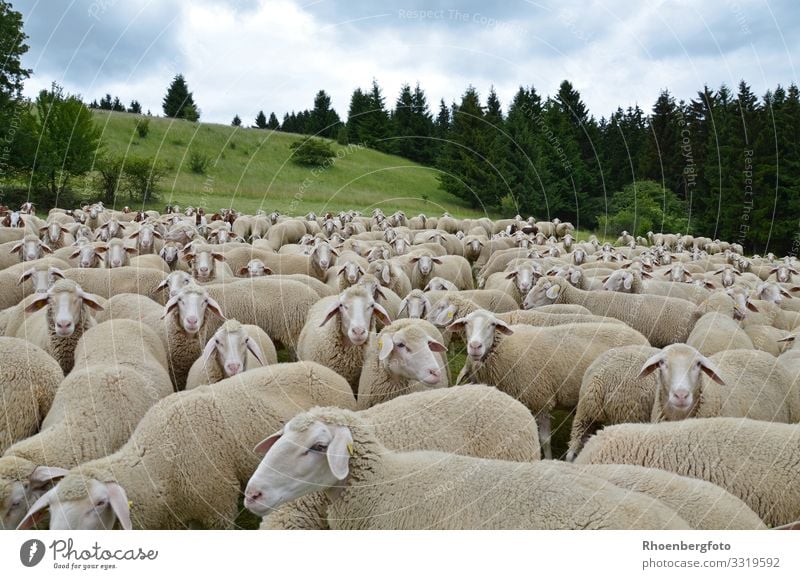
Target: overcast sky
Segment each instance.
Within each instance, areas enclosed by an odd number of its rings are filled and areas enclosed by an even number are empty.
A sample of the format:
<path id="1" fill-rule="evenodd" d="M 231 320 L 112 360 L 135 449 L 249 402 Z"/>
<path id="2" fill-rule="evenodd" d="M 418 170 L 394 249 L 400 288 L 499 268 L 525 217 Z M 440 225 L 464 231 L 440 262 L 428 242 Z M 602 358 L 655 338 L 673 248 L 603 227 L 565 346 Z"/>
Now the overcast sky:
<path id="1" fill-rule="evenodd" d="M 534 85 L 540 94 L 554 94 L 561 80 L 570 79 L 596 118 L 636 103 L 649 111 L 660 90 L 667 87 L 679 99 L 691 99 L 705 83 L 717 88 L 722 82 L 734 87 L 744 78 L 759 95 L 778 84 L 797 83 L 797 58 L 800 53 L 800 11 L 795 0 L 604 0 L 600 1 L 532 0 L 483 1 L 275 0 L 11 0 L 23 14 L 30 49 L 23 63 L 34 72 L 24 91 L 32 96 L 55 81 L 90 101 L 111 92 L 128 103 L 135 98 L 155 114 L 162 114 L 161 100 L 172 77 L 183 72 L 205 121 L 229 123 L 235 113 L 250 125 L 259 109 L 282 116 L 287 111 L 312 107 L 314 93 L 325 88 L 341 116 L 345 117 L 353 88 L 369 86 L 376 77 L 391 107 L 402 83 L 420 83 L 434 109 L 441 97 L 448 103 L 459 98 L 469 83 L 478 88 L 483 98 L 493 84 L 505 108 L 519 85 Z"/>

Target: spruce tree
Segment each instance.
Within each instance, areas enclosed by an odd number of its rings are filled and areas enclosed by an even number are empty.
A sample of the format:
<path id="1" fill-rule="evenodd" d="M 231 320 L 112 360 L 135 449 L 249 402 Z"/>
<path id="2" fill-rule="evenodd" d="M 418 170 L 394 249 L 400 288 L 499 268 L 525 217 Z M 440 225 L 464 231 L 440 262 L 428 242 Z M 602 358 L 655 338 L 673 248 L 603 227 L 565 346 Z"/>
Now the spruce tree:
<path id="1" fill-rule="evenodd" d="M 137 100 L 132 100 L 128 108 L 128 112 L 136 114 L 142 114 L 142 108 L 140 104 Z"/>
<path id="2" fill-rule="evenodd" d="M 306 129 L 307 133 L 322 137 L 330 138 L 334 138 L 338 130 L 340 119 L 337 113 L 331 106 L 331 101 L 330 97 L 324 90 L 320 90 L 316 95 L 314 101 L 314 108 L 309 114 Z"/>
<path id="3" fill-rule="evenodd" d="M 231 123 L 232 126 L 237 127 L 241 127 L 242 123 L 242 121 L 238 114 L 236 114 L 233 119 Z"/>
<path id="4" fill-rule="evenodd" d="M 187 120 L 194 121 L 199 120 L 199 110 L 194 102 L 193 95 L 188 89 L 188 86 L 182 74 L 177 74 L 171 83 L 163 100 L 163 110 L 166 116 L 174 118 L 183 118 Z"/>
<path id="5" fill-rule="evenodd" d="M 280 130 L 280 125 L 278 120 L 274 112 L 271 112 L 267 123 L 266 128 L 272 130 Z"/>
<path id="6" fill-rule="evenodd" d="M 264 129 L 268 128 L 267 119 L 263 111 L 261 109 L 255 119 L 255 127 L 260 129 Z"/>

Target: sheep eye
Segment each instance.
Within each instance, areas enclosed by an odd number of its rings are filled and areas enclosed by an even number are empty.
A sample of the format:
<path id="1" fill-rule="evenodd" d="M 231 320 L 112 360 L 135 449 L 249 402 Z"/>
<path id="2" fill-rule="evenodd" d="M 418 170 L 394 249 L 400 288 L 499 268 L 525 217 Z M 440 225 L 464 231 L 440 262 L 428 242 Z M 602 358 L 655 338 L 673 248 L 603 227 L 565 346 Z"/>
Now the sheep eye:
<path id="1" fill-rule="evenodd" d="M 102 500 L 97 501 L 95 505 L 97 508 L 104 507 L 107 503 L 108 502 L 104 499 L 100 499 Z"/>
<path id="2" fill-rule="evenodd" d="M 309 448 L 309 450 L 314 452 L 323 453 L 327 451 L 327 445 L 326 445 L 322 443 L 318 443 Z"/>
<path id="3" fill-rule="evenodd" d="M 406 347 L 404 343 L 398 343 L 394 345 L 399 349 L 404 349 Z"/>

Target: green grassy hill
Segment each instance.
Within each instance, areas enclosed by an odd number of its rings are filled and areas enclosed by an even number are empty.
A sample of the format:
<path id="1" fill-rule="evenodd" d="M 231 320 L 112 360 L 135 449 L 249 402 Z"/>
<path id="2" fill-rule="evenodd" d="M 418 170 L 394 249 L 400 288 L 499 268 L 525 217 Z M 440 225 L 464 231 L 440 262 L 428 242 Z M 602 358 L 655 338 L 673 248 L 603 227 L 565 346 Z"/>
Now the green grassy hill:
<path id="1" fill-rule="evenodd" d="M 96 121 L 102 130 L 102 142 L 109 153 L 133 157 L 155 157 L 170 169 L 160 185 L 160 200 L 153 207 L 162 208 L 165 203 L 202 206 L 212 210 L 230 206 L 251 213 L 258 209 L 277 210 L 299 214 L 312 210 L 318 212 L 357 209 L 367 211 L 379 206 L 387 213 L 402 209 L 409 214 L 422 212 L 438 214 L 445 210 L 463 218 L 483 215 L 438 188 L 437 171 L 398 157 L 370 150 L 332 144 L 338 155 L 333 165 L 325 169 L 296 165 L 290 158 L 290 144 L 304 136 L 271 131 L 151 117 L 147 138 L 139 138 L 135 129 L 139 115 L 95 110 Z M 205 174 L 195 174 L 190 169 L 190 157 L 196 153 L 211 159 Z"/>

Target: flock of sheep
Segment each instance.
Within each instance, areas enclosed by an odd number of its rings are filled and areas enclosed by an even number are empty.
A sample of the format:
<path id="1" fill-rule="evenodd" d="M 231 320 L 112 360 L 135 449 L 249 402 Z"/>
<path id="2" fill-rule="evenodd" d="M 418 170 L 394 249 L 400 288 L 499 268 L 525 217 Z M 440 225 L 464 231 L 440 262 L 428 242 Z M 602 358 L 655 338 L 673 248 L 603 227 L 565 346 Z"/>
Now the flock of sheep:
<path id="1" fill-rule="evenodd" d="M 193 207 L 164 213 L 113 211 L 98 203 L 72 211 L 54 209 L 43 219 L 29 206 L 5 216 L 0 234 L 0 528 L 123 529 L 235 528 L 243 507 L 262 518 L 261 529 L 687 529 L 752 529 L 800 527 L 800 300 L 792 299 L 795 259 L 744 256 L 742 246 L 689 235 L 649 234 L 647 240 L 623 233 L 615 244 L 576 239 L 572 224 L 555 221 L 435 218 L 353 212 L 299 217 L 225 210 L 211 217 Z M 575 413 L 566 460 L 552 459 L 551 420 L 554 409 Z M 463 368 L 446 353 L 465 352 Z"/>

